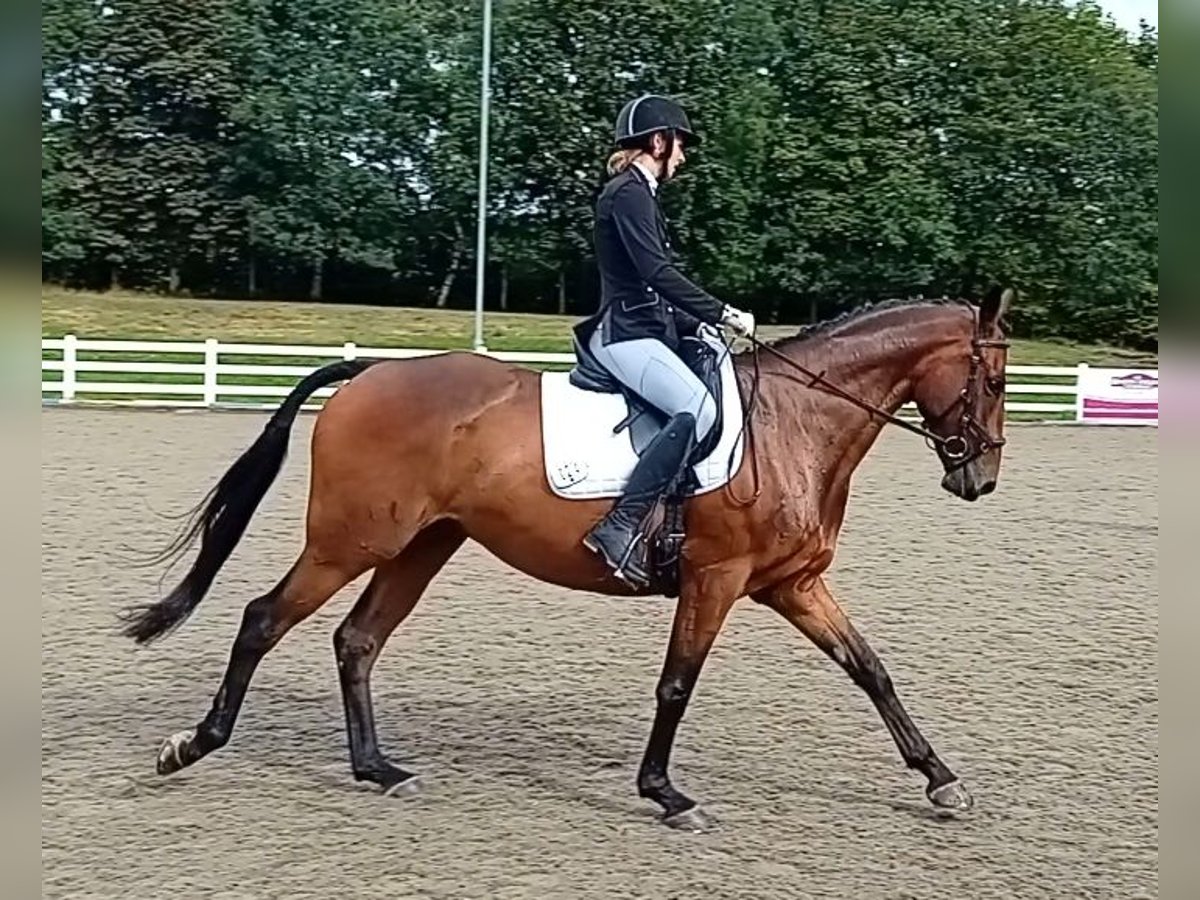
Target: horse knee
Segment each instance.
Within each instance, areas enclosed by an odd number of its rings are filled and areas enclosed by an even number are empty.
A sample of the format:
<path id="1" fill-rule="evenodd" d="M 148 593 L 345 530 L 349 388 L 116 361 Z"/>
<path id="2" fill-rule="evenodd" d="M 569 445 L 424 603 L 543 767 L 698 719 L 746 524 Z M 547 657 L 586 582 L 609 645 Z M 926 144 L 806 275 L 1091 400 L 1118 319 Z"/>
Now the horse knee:
<path id="1" fill-rule="evenodd" d="M 364 662 L 373 659 L 379 647 L 374 636 L 357 628 L 352 624 L 345 622 L 334 631 L 333 640 L 335 652 L 340 668 L 359 668 Z"/>
<path id="2" fill-rule="evenodd" d="M 690 695 L 690 687 L 682 678 L 672 677 L 660 681 L 656 689 L 656 700 L 661 705 L 673 705 L 686 701 Z"/>

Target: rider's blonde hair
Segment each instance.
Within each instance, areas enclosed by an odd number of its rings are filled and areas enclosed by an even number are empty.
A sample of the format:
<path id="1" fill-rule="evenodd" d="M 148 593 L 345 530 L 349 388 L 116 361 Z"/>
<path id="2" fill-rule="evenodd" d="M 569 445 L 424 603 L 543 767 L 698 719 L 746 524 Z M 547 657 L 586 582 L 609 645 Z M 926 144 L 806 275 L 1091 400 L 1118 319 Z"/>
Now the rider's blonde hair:
<path id="1" fill-rule="evenodd" d="M 624 171 L 642 151 L 636 148 L 627 148 L 618 150 L 609 156 L 607 163 L 607 172 L 609 176 L 614 176 Z"/>

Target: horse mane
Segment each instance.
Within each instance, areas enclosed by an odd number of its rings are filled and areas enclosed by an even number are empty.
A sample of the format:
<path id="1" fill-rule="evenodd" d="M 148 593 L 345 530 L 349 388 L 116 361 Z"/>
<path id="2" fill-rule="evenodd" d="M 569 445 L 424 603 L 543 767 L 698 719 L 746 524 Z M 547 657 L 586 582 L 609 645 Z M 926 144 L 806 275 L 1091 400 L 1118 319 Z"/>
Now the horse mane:
<path id="1" fill-rule="evenodd" d="M 941 307 L 962 305 L 965 301 L 952 298 L 942 297 L 938 298 L 896 298 L 864 303 L 824 320 L 801 326 L 796 333 L 765 342 L 769 346 L 776 349 L 781 349 L 796 343 L 804 342 L 829 333 L 879 313 L 895 309 Z"/>

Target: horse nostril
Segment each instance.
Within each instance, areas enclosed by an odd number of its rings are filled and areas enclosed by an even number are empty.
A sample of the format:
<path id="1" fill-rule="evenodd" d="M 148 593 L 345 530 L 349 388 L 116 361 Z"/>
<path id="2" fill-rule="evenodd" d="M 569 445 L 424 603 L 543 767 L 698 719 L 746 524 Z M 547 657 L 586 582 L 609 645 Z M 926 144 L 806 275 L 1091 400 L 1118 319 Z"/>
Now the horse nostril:
<path id="1" fill-rule="evenodd" d="M 988 495 L 994 491 L 997 483 L 995 479 L 990 479 L 981 485 L 979 490 L 981 495 Z"/>

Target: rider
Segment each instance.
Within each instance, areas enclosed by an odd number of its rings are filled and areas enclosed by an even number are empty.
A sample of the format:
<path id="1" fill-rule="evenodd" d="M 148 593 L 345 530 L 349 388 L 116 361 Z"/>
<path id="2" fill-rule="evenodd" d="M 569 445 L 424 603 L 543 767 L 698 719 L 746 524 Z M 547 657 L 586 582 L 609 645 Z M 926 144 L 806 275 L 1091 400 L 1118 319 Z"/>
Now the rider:
<path id="1" fill-rule="evenodd" d="M 676 352 L 681 334 L 694 334 L 699 324 L 723 325 L 742 335 L 754 334 L 754 316 L 722 303 L 688 280 L 677 268 L 657 194 L 662 183 L 670 180 L 685 159 L 685 148 L 701 143 L 682 107 L 671 98 L 646 94 L 627 103 L 616 118 L 615 151 L 608 161 L 609 180 L 597 201 L 594 240 L 601 281 L 600 310 L 584 324 L 592 332 L 587 347 L 596 361 L 627 388 L 672 418 L 643 452 L 616 507 L 584 538 L 584 545 L 602 556 L 619 577 L 637 588 L 648 585 L 641 526 L 658 499 L 681 472 L 696 443 L 702 441 L 715 424 L 717 409 L 714 397 Z"/>

